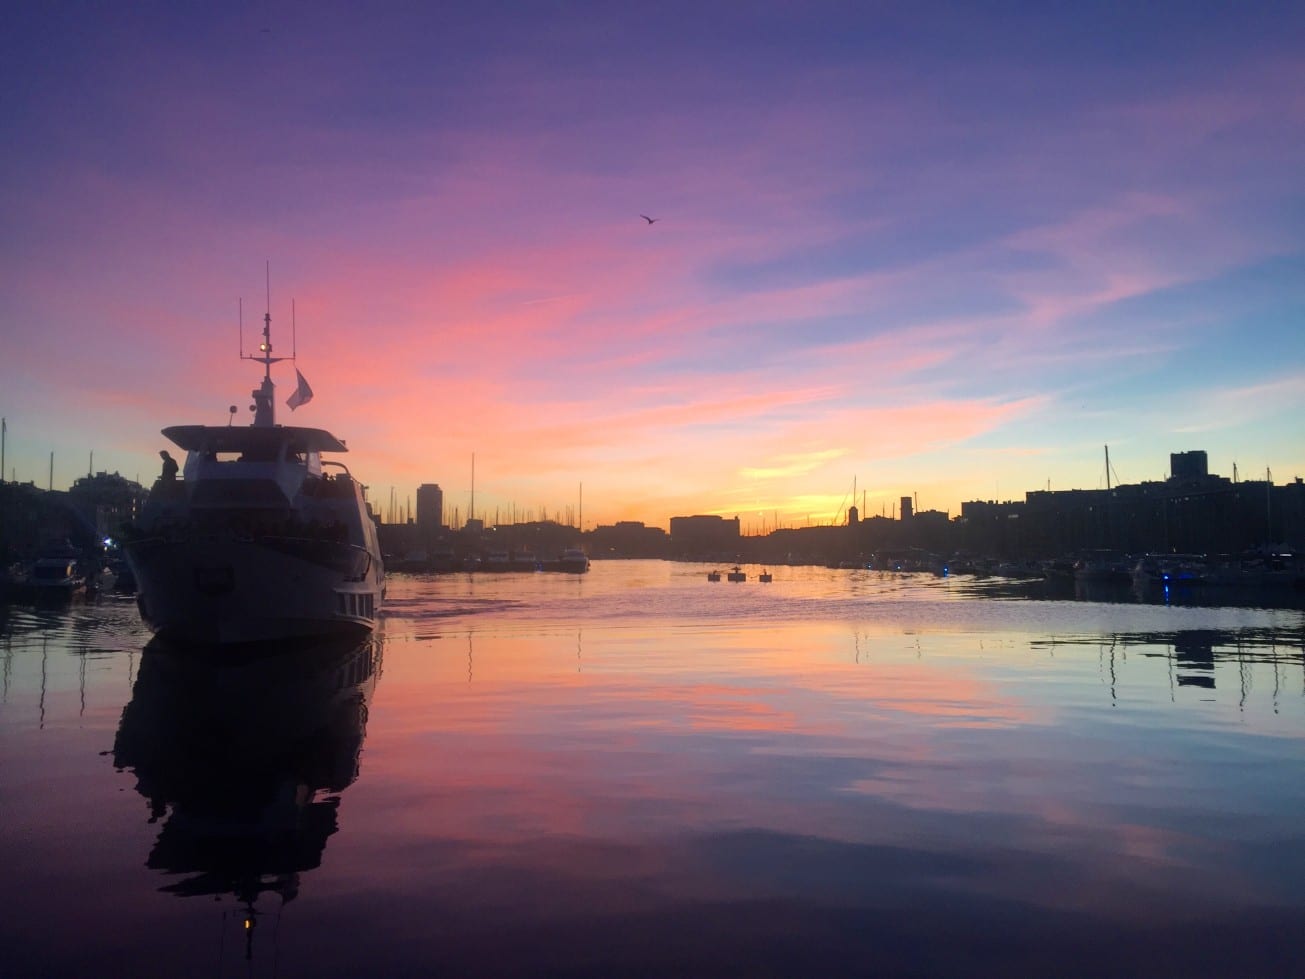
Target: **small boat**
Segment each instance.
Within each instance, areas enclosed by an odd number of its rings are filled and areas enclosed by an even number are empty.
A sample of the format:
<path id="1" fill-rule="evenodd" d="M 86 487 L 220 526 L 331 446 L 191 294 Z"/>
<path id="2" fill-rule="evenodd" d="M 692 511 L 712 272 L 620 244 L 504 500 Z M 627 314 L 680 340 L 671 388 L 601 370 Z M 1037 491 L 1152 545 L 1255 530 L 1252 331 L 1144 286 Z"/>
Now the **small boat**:
<path id="1" fill-rule="evenodd" d="M 34 597 L 70 597 L 85 588 L 86 577 L 75 557 L 49 555 L 36 558 L 26 576 L 25 583 L 28 590 Z"/>
<path id="2" fill-rule="evenodd" d="M 727 575 L 727 580 L 731 582 L 745 582 L 747 577 L 746 575 L 739 566 L 735 566 Z"/>
<path id="3" fill-rule="evenodd" d="M 458 565 L 453 548 L 445 543 L 435 547 L 430 553 L 430 570 L 439 573 L 448 573 L 454 571 Z"/>
<path id="4" fill-rule="evenodd" d="M 387 556 L 386 565 L 388 573 L 422 573 L 430 570 L 430 559 L 428 554 L 424 549 L 415 548 L 407 551 L 400 557 Z"/>
<path id="5" fill-rule="evenodd" d="M 717 570 L 713 570 L 707 573 L 707 580 L 710 582 L 719 582 L 721 579 L 721 573 Z"/>
<path id="6" fill-rule="evenodd" d="M 241 357 L 264 365 L 262 385 L 252 392 L 254 416 L 252 426 L 179 425 L 163 429 L 163 435 L 187 454 L 182 471 L 165 451 L 164 474 L 155 482 L 139 518 L 124 537 L 125 556 L 137 583 L 137 604 L 144 623 L 160 638 L 186 644 L 221 645 L 336 635 L 366 635 L 376 627 L 384 594 L 384 563 L 375 524 L 368 511 L 363 488 L 342 462 L 322 459 L 324 454 L 347 452 L 345 443 L 322 429 L 279 425 L 275 422 L 271 365 L 290 358 L 272 356 L 269 313 L 265 318 L 260 354 Z M 298 387 L 287 403 L 293 410 L 313 396 L 297 369 Z"/>
<path id="7" fill-rule="evenodd" d="M 772 574 L 768 570 L 764 570 L 759 576 L 759 581 L 763 583 L 768 583 L 772 582 Z"/>
<path id="8" fill-rule="evenodd" d="M 1125 556 L 1108 551 L 1093 551 L 1082 556 L 1073 566 L 1073 577 L 1076 582 L 1106 583 L 1129 582 L 1135 562 L 1130 563 Z"/>
<path id="9" fill-rule="evenodd" d="M 539 561 L 533 552 L 527 549 L 519 551 L 513 551 L 510 562 L 511 570 L 522 572 L 533 572 L 539 569 Z"/>
<path id="10" fill-rule="evenodd" d="M 572 573 L 586 573 L 589 569 L 589 560 L 586 554 L 580 548 L 567 548 L 562 554 L 558 563 L 560 571 Z"/>

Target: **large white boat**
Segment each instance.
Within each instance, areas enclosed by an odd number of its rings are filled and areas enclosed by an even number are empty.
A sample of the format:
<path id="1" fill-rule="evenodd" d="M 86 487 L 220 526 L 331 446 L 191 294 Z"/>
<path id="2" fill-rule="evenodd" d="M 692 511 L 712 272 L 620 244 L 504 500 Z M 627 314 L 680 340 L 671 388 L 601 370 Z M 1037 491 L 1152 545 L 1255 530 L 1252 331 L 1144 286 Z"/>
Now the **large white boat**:
<path id="1" fill-rule="evenodd" d="M 124 551 L 137 583 L 139 610 L 147 626 L 160 637 L 187 643 L 222 644 L 369 632 L 376 626 L 384 594 L 384 568 L 376 528 L 365 503 L 364 488 L 341 462 L 323 460 L 323 454 L 347 452 L 345 444 L 324 430 L 275 424 L 271 365 L 286 358 L 272 357 L 269 314 L 265 319 L 260 356 L 244 357 L 265 365 L 263 384 L 252 392 L 255 418 L 251 427 L 184 425 L 165 428 L 162 433 L 187 454 L 178 479 L 175 464 L 155 483 L 137 524 L 129 528 Z M 298 371 L 299 387 L 288 402 L 293 408 L 312 396 Z"/>

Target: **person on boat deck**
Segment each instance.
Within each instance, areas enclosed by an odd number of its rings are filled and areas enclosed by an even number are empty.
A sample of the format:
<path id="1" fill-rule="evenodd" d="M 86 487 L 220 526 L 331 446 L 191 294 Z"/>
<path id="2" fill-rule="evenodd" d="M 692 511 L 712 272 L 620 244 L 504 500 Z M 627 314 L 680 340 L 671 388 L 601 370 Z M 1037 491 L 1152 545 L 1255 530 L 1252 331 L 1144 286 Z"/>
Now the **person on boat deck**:
<path id="1" fill-rule="evenodd" d="M 179 470 L 179 466 L 175 459 L 173 459 L 167 450 L 160 450 L 160 455 L 163 460 L 161 476 L 160 478 L 164 480 L 175 480 Z"/>

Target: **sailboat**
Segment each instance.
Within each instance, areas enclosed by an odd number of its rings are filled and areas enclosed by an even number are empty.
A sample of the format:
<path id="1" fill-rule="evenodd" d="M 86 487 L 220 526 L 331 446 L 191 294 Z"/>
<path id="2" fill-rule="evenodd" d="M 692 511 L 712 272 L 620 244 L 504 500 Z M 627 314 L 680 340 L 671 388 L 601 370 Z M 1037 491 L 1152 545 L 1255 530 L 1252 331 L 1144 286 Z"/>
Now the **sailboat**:
<path id="1" fill-rule="evenodd" d="M 270 310 L 265 316 L 260 354 L 240 357 L 264 365 L 262 384 L 252 392 L 254 417 L 252 426 L 177 425 L 163 429 L 162 434 L 187 454 L 177 479 L 177 464 L 165 455 L 164 475 L 154 484 L 137 523 L 128 528 L 123 549 L 138 586 L 137 599 L 142 620 L 159 637 L 180 642 L 218 645 L 343 634 L 367 634 L 376 627 L 384 595 L 384 566 L 375 525 L 368 511 L 363 488 L 343 463 L 322 458 L 325 454 L 347 452 L 345 443 L 321 429 L 276 424 L 271 366 L 289 358 L 272 356 Z M 312 391 L 296 367 L 297 387 L 286 403 L 293 410 L 312 398 Z"/>

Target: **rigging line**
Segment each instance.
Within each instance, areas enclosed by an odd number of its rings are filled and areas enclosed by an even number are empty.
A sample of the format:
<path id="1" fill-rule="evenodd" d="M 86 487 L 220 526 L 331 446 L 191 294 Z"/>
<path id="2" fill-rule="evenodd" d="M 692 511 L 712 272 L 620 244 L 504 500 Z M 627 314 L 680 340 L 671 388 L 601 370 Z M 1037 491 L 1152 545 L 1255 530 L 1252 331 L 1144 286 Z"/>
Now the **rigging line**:
<path id="1" fill-rule="evenodd" d="M 835 523 L 842 516 L 844 508 L 843 505 L 848 499 L 848 494 L 846 491 L 844 496 L 840 502 L 838 510 L 834 517 Z M 849 491 L 854 495 L 855 491 Z M 854 483 L 855 485 L 855 478 Z"/>

